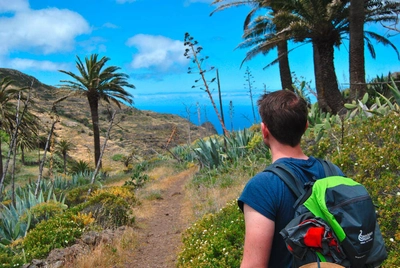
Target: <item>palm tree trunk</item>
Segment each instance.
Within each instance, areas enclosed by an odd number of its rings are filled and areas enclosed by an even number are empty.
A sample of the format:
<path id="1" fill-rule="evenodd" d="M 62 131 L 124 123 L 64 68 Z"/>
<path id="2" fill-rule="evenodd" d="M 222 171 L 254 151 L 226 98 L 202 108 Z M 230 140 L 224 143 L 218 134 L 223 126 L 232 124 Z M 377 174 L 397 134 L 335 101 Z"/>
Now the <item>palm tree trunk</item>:
<path id="1" fill-rule="evenodd" d="M 94 144 L 94 155 L 95 161 L 94 166 L 96 167 L 98 163 L 99 163 L 99 168 L 101 169 L 102 165 L 101 160 L 100 163 L 99 162 L 100 157 L 100 149 L 101 151 L 100 142 L 99 119 L 98 112 L 98 96 L 95 94 L 91 95 L 88 95 L 88 100 L 90 107 L 93 128 Z"/>
<path id="2" fill-rule="evenodd" d="M 315 83 L 317 94 L 317 99 L 319 107 L 323 112 L 330 112 L 330 109 L 324 98 L 324 91 L 323 80 L 321 72 L 320 59 L 318 50 L 315 43 L 313 43 L 313 59 L 314 67 Z"/>
<path id="3" fill-rule="evenodd" d="M 24 147 L 22 144 L 20 150 L 21 148 L 21 161 L 23 165 L 27 164 L 25 162 L 25 152 L 24 154 L 25 150 L 24 152 Z"/>
<path id="4" fill-rule="evenodd" d="M 350 73 L 350 99 L 354 100 L 362 98 L 366 92 L 365 75 L 364 45 L 364 18 L 365 14 L 364 9 L 364 0 L 351 0 L 350 11 L 350 18 L 349 16 L 350 24 L 349 23 L 350 41 L 349 65 Z"/>
<path id="5" fill-rule="evenodd" d="M 278 53 L 279 69 L 282 89 L 290 89 L 288 90 L 294 91 L 291 73 L 288 56 L 288 48 L 287 41 L 282 42 L 278 43 L 277 47 Z"/>
<path id="6" fill-rule="evenodd" d="M 63 166 L 64 174 L 66 174 L 66 164 L 67 154 L 65 153 L 63 153 Z"/>
<path id="7" fill-rule="evenodd" d="M 344 104 L 342 96 L 339 90 L 334 66 L 334 45 L 330 42 L 325 42 L 322 40 L 318 40 L 320 41 L 315 43 L 318 52 L 319 58 L 319 63 L 317 68 L 319 68 L 322 81 L 322 87 L 323 95 L 322 97 L 329 107 L 332 113 L 335 114 L 339 113 L 344 107 Z"/>

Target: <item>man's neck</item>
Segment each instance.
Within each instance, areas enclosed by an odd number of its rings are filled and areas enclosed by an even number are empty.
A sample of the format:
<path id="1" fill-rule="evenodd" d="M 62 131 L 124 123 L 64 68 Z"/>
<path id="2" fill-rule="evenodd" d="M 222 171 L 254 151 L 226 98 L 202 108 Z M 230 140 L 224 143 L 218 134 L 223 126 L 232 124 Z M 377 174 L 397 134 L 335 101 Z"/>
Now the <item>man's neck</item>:
<path id="1" fill-rule="evenodd" d="M 309 158 L 303 152 L 300 146 L 301 145 L 298 145 L 294 147 L 292 147 L 288 145 L 276 144 L 275 146 L 271 146 L 272 163 L 281 158 L 293 158 L 306 160 Z"/>

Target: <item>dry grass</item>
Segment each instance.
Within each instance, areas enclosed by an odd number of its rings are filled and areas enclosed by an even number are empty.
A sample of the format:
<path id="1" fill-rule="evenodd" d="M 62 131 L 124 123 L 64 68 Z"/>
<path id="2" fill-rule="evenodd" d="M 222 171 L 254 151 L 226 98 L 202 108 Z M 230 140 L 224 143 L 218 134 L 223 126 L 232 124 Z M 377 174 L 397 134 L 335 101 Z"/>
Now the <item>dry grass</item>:
<path id="1" fill-rule="evenodd" d="M 123 233 L 110 244 L 101 244 L 94 249 L 89 255 L 82 255 L 77 258 L 73 263 L 69 262 L 64 264 L 64 268 L 70 267 L 89 268 L 95 267 L 98 268 L 106 268 L 113 267 L 117 268 L 121 267 L 125 267 L 131 258 L 132 250 L 137 244 L 137 235 L 132 228 L 127 228 Z"/>
<path id="2" fill-rule="evenodd" d="M 217 187 L 219 186 L 211 187 L 199 186 L 195 187 L 191 184 L 188 185 L 186 190 L 187 192 L 186 196 L 190 199 L 187 201 L 191 204 L 190 206 L 197 219 L 201 218 L 204 215 L 210 213 L 214 213 L 225 207 L 227 203 L 238 198 L 247 182 L 251 177 L 248 172 L 244 172 L 243 170 L 231 170 L 229 174 L 224 176 L 231 176 L 233 183 L 227 187 Z M 260 164 L 262 165 L 253 167 L 256 172 L 260 171 L 264 168 L 264 164 Z"/>

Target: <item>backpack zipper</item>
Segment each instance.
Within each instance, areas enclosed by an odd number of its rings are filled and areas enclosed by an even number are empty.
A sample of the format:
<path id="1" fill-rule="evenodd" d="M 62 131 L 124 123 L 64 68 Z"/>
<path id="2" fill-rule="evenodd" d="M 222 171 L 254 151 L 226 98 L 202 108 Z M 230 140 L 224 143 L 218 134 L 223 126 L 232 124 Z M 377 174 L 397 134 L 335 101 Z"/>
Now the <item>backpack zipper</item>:
<path id="1" fill-rule="evenodd" d="M 361 196 L 354 198 L 351 199 L 338 204 L 334 206 L 330 207 L 330 210 L 335 210 L 335 209 L 346 205 L 351 203 L 360 201 L 369 199 L 371 197 L 368 195 L 365 195 Z"/>

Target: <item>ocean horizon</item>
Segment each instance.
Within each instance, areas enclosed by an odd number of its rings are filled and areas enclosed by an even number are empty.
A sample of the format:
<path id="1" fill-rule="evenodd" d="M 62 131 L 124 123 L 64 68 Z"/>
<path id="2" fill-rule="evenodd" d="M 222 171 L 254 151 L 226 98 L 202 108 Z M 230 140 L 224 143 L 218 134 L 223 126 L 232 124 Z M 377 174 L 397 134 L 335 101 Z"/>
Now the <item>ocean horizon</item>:
<path id="1" fill-rule="evenodd" d="M 187 119 L 195 125 L 200 125 L 206 122 L 211 122 L 219 134 L 223 133 L 220 122 L 212 105 L 205 92 L 198 92 L 159 93 L 136 95 L 134 107 L 143 111 L 147 110 L 159 113 L 164 113 L 177 115 Z M 224 122 L 225 126 L 228 131 L 239 131 L 248 128 L 254 124 L 260 123 L 260 117 L 258 113 L 258 109 L 256 103 L 262 92 L 256 92 L 253 96 L 253 105 L 251 103 L 250 95 L 242 92 L 229 92 L 222 95 L 222 107 L 224 118 Z M 217 96 L 212 96 L 215 102 L 219 112 L 221 115 L 219 100 Z M 230 106 L 234 107 L 232 112 Z M 253 112 L 253 107 L 254 105 L 254 115 Z M 230 104 L 232 101 L 232 106 Z"/>
<path id="2" fill-rule="evenodd" d="M 157 105 L 148 104 L 146 105 L 135 106 L 135 108 L 146 112 L 147 110 L 159 113 L 174 114 L 189 120 L 189 121 L 198 126 L 206 122 L 211 122 L 219 134 L 223 134 L 222 127 L 214 109 L 211 105 L 200 107 L 200 113 L 197 107 L 185 107 L 182 103 L 181 107 L 178 105 L 167 105 L 169 104 Z M 248 128 L 254 124 L 260 123 L 260 119 L 256 105 L 254 108 L 255 110 L 256 121 L 254 118 L 251 105 L 242 105 L 234 106 L 233 113 L 230 112 L 229 105 L 223 105 L 224 121 L 225 126 L 228 131 L 239 131 Z M 188 108 L 190 111 L 190 116 L 188 113 Z M 220 113 L 220 109 L 218 105 L 218 109 Z"/>

